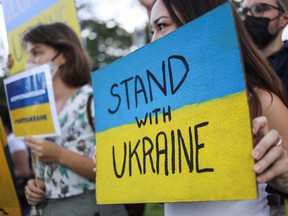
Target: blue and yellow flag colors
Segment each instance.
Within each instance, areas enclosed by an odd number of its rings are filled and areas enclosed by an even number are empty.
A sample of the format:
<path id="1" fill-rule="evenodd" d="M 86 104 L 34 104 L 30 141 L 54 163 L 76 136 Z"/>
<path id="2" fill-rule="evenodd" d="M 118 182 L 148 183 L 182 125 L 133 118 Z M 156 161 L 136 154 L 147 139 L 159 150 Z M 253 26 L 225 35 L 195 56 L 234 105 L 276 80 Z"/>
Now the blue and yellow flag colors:
<path id="1" fill-rule="evenodd" d="M 256 183 L 251 152 L 253 147 L 248 103 L 246 95 L 244 75 L 242 69 L 241 56 L 233 19 L 231 4 L 227 2 L 221 6 L 164 37 L 148 45 L 94 73 L 92 79 L 94 92 L 96 129 L 96 162 L 97 166 L 96 181 L 97 188 L 96 195 L 98 203 L 118 203 L 163 202 L 221 200 L 234 200 L 253 199 L 257 197 Z"/>
<path id="2" fill-rule="evenodd" d="M 8 149 L 6 136 L 4 128 L 0 117 L 0 215 L 17 216 L 21 215 L 21 212 L 19 202 L 16 193 L 11 173 L 9 167 L 8 162 L 6 158 L 5 151 L 9 153 Z"/>
<path id="3" fill-rule="evenodd" d="M 33 136 L 31 135 L 47 137 L 61 134 L 54 99 L 52 81 L 50 73 L 50 69 L 48 65 L 43 66 L 20 73 L 4 80 L 5 87 L 8 105 L 9 105 L 10 116 L 14 134 L 16 137 Z"/>
<path id="4" fill-rule="evenodd" d="M 9 48 L 15 63 L 11 71 L 13 74 L 20 71 L 24 70 L 24 64 L 26 60 L 26 52 L 22 45 L 22 39 L 25 32 L 28 29 L 39 24 L 44 24 L 56 22 L 61 22 L 65 23 L 71 27 L 80 37 L 80 29 L 76 12 L 75 6 L 73 0 L 50 0 L 46 1 L 38 0 L 2 0 L 2 3 L 6 27 L 8 34 L 8 40 Z"/>

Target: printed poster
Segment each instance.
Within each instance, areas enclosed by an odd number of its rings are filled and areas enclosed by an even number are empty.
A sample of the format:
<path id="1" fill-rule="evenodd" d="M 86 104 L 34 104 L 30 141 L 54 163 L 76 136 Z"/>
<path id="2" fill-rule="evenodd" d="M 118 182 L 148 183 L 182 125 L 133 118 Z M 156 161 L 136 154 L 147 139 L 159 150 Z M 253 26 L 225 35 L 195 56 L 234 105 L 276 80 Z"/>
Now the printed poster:
<path id="1" fill-rule="evenodd" d="M 234 23 L 231 4 L 228 2 L 164 37 L 93 73 L 92 78 L 95 108 L 96 146 L 96 196 L 98 204 L 121 203 L 210 201 L 215 200 L 238 200 L 255 199 L 257 195 L 256 180 L 253 170 L 253 160 L 251 154 L 253 146 L 248 103 L 240 50 Z"/>
<path id="2" fill-rule="evenodd" d="M 26 59 L 26 51 L 22 44 L 22 40 L 23 36 L 28 29 L 33 27 L 39 24 L 45 24 L 57 22 L 61 22 L 66 24 L 72 28 L 80 38 L 80 28 L 76 11 L 74 0 L 2 0 L 2 4 L 8 37 L 9 50 L 12 55 L 13 59 L 15 60 L 15 64 L 11 70 L 12 74 L 22 71 L 26 68 L 24 67 Z"/>
<path id="3" fill-rule="evenodd" d="M 9 109 L 12 126 L 15 137 L 35 136 L 36 137 L 51 137 L 60 135 L 61 132 L 56 109 L 54 97 L 52 80 L 49 65 L 44 65 L 14 75 L 4 80 L 7 101 Z"/>

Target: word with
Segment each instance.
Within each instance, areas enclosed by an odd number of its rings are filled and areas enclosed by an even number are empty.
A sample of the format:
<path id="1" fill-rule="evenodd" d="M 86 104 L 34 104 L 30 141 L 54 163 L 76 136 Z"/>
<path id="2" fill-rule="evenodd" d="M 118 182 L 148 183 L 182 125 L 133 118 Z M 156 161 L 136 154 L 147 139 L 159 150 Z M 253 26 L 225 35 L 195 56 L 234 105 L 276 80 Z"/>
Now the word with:
<path id="1" fill-rule="evenodd" d="M 146 72 L 146 83 L 145 85 L 143 79 L 138 75 L 134 77 L 130 77 L 121 81 L 119 84 L 115 83 L 111 86 L 110 90 L 110 94 L 116 99 L 116 104 L 117 104 L 115 108 L 108 108 L 109 114 L 115 114 L 119 109 L 122 103 L 126 104 L 128 111 L 131 107 L 131 103 L 135 103 L 135 107 L 137 109 L 141 94 L 143 98 L 146 105 L 154 100 L 153 96 L 153 92 L 156 90 L 151 87 L 153 82 L 164 96 L 168 96 L 168 88 L 166 79 L 167 75 L 166 74 L 166 69 L 165 62 L 163 59 L 162 64 L 162 81 L 159 81 L 152 72 L 147 69 Z M 183 56 L 177 55 L 173 55 L 168 58 L 168 73 L 170 84 L 170 92 L 173 96 L 180 88 L 184 82 L 187 77 L 189 71 L 189 67 L 187 61 Z M 175 81 L 173 78 L 173 72 L 175 72 L 173 69 L 173 62 L 175 63 L 177 61 L 181 61 L 185 68 L 185 70 L 182 77 L 178 83 L 174 83 Z M 180 72 L 177 69 L 177 78 Z M 120 91 L 121 92 L 125 92 L 125 95 L 121 95 Z M 176 64 L 179 66 L 179 63 Z M 124 90 L 120 88 L 124 88 Z"/>
<path id="2" fill-rule="evenodd" d="M 157 109 L 152 110 L 152 112 L 147 112 L 143 120 L 140 119 L 140 120 L 136 117 L 135 117 L 137 124 L 138 128 L 141 128 L 142 125 L 145 126 L 148 121 L 146 120 L 149 119 L 150 126 L 151 125 L 153 124 L 153 115 L 155 119 L 155 124 L 158 124 L 158 115 L 161 110 L 160 108 L 155 108 Z M 168 109 L 166 112 L 165 107 L 162 108 L 163 118 L 163 122 L 166 123 L 166 118 L 168 118 L 168 121 L 171 121 L 172 117 L 171 113 L 171 109 L 169 105 L 168 108 Z"/>
<path id="3" fill-rule="evenodd" d="M 170 170 L 171 174 L 176 174 L 176 165 L 178 165 L 178 172 L 182 173 L 182 160 L 183 155 L 190 173 L 192 173 L 196 166 L 196 173 L 214 172 L 214 168 L 201 168 L 199 163 L 201 154 L 200 153 L 200 149 L 204 150 L 204 143 L 200 143 L 199 140 L 198 130 L 208 125 L 210 122 L 203 122 L 194 126 L 194 144 L 193 141 L 192 127 L 188 127 L 188 140 L 185 141 L 184 137 L 180 129 L 170 131 L 170 136 L 163 131 L 161 131 L 156 135 L 154 143 L 151 138 L 146 136 L 138 140 L 133 148 L 130 140 L 127 145 L 127 142 L 124 142 L 124 156 L 122 160 L 122 166 L 120 170 L 117 167 L 116 156 L 116 147 L 112 146 L 113 167 L 114 173 L 117 178 L 122 178 L 126 172 L 129 172 L 129 177 L 136 173 L 132 173 L 133 161 L 135 161 L 140 174 L 145 175 L 148 171 L 148 162 L 150 165 L 150 171 L 156 174 L 160 174 L 160 167 L 163 167 L 165 175 L 168 176 Z M 176 148 L 178 148 L 178 157 L 176 154 Z M 140 161 L 140 155 L 143 156 Z M 167 159 L 170 154 L 170 160 Z M 164 160 L 160 160 L 162 156 Z M 171 170 L 167 169 L 171 166 Z M 195 149 L 195 156 L 194 153 L 194 147 Z"/>

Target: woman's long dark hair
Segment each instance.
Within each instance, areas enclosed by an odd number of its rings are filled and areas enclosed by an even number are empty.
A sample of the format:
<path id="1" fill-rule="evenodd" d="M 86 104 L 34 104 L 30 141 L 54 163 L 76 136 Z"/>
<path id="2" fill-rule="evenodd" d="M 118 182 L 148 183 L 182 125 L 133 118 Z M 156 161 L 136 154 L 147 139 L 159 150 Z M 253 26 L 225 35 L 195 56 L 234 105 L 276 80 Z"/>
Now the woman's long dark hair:
<path id="1" fill-rule="evenodd" d="M 29 42 L 33 44 L 41 43 L 49 46 L 53 48 L 64 55 L 66 61 L 65 64 L 61 65 L 59 69 L 60 76 L 63 82 L 67 85 L 71 87 L 79 87 L 85 84 L 90 83 L 90 73 L 92 69 L 91 61 L 88 55 L 82 46 L 78 37 L 74 31 L 64 23 L 55 23 L 51 24 L 43 24 L 35 27 L 28 31 L 24 36 L 23 41 L 24 45 Z"/>
<path id="2" fill-rule="evenodd" d="M 261 54 L 253 43 L 248 34 L 243 24 L 241 19 L 237 13 L 235 9 L 233 11 L 236 29 L 238 33 L 238 38 L 242 55 L 248 93 L 249 97 L 251 117 L 253 118 L 262 114 L 261 104 L 259 98 L 255 92 L 255 88 L 259 88 L 264 90 L 270 93 L 273 93 L 279 97 L 288 108 L 288 104 L 286 100 L 286 95 L 283 87 L 281 81 L 277 75 L 273 70 L 266 59 Z M 221 5 L 228 0 L 162 0 L 166 7 L 170 15 L 173 20 L 179 27 L 189 22 Z M 181 22 L 179 17 L 177 17 L 177 14 L 181 14 L 181 20 L 184 22 Z M 234 9 L 235 7 L 234 3 L 233 5 Z"/>

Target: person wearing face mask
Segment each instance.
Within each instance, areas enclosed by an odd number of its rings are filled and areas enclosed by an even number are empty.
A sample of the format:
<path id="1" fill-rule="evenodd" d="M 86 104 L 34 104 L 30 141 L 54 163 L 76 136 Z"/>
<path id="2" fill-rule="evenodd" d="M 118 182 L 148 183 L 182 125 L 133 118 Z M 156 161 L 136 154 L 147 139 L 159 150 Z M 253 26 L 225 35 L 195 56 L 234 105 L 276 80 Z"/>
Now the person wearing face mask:
<path id="1" fill-rule="evenodd" d="M 52 79 L 53 79 L 58 69 L 58 65 L 54 63 L 55 59 L 62 53 L 58 52 L 51 60 L 44 64 L 48 64 L 50 68 L 50 71 Z M 37 67 L 41 66 L 44 63 L 36 63 L 30 62 L 26 62 L 25 65 L 25 69 L 27 70 Z"/>
<path id="2" fill-rule="evenodd" d="M 238 10 L 242 18 L 247 30 L 255 44 L 261 51 L 268 60 L 273 68 L 281 79 L 283 83 L 287 96 L 288 94 L 288 42 L 287 40 L 283 42 L 281 37 L 282 37 L 283 30 L 288 23 L 288 0 L 244 0 L 241 6 Z"/>
<path id="3" fill-rule="evenodd" d="M 258 190 L 259 198 L 257 200 L 200 202 L 184 203 L 165 203 L 165 216 L 172 216 L 179 215 L 184 216 L 232 216 L 266 216 L 270 215 L 270 208 L 267 204 L 267 192 L 264 190 L 267 184 L 283 197 L 287 197 L 288 187 L 287 153 L 288 145 L 288 138 L 287 134 L 288 126 L 288 122 L 282 119 L 288 119 L 288 106 L 284 89 L 281 82 L 269 64 L 262 56 L 253 43 L 250 38 L 241 19 L 235 9 L 233 12 L 237 34 L 239 39 L 239 43 L 243 58 L 243 64 L 247 85 L 247 90 L 249 97 L 249 104 L 252 121 L 253 131 L 255 139 L 255 146 L 251 155 L 255 160 L 254 171 L 257 176 Z M 151 34 L 152 41 L 156 40 L 175 30 L 180 27 L 226 2 L 226 0 L 158 0 L 154 1 L 150 1 L 153 6 L 150 15 Z M 278 142 L 274 134 L 277 130 L 282 137 L 282 147 L 275 145 Z M 145 6 L 148 0 L 138 0 Z M 257 157 L 255 153 L 261 149 L 261 154 Z M 259 165 L 263 168 L 258 170 Z"/>
<path id="4" fill-rule="evenodd" d="M 55 24 L 40 25 L 33 28 L 24 35 L 23 41 L 28 53 L 27 67 L 34 67 L 44 64 L 49 64 L 53 78 L 53 87 L 56 107 L 61 130 L 61 135 L 57 137 L 46 139 L 41 139 L 33 137 L 25 137 L 25 143 L 30 148 L 33 155 L 37 160 L 36 179 L 29 180 L 25 188 L 25 193 L 29 204 L 38 206 L 42 211 L 42 216 L 70 215 L 77 216 L 92 216 L 96 215 L 109 216 L 128 216 L 124 205 L 97 205 L 95 198 L 95 172 L 93 172 L 94 164 L 92 158 L 95 154 L 95 135 L 93 126 L 90 124 L 94 114 L 93 103 L 88 103 L 88 99 L 92 93 L 92 88 L 90 85 L 90 74 L 92 67 L 91 62 L 74 31 L 69 27 L 62 23 L 53 23 Z M 87 113 L 91 113 L 90 118 Z"/>

